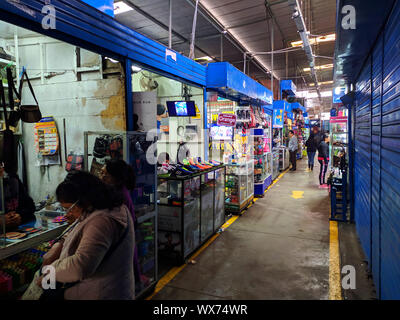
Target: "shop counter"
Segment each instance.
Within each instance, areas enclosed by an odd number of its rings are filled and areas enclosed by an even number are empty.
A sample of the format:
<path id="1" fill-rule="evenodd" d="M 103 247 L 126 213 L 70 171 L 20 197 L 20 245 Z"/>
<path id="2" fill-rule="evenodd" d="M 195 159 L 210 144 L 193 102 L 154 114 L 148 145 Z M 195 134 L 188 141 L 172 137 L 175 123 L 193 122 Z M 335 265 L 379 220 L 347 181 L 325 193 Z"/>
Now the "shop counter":
<path id="1" fill-rule="evenodd" d="M 51 222 L 54 218 L 54 216 L 45 211 L 41 211 L 35 214 L 37 220 L 27 224 L 20 227 L 29 227 L 39 229 L 39 231 L 35 233 L 29 234 L 23 238 L 18 240 L 10 240 L 6 239 L 5 235 L 2 235 L 0 241 L 0 260 L 4 259 L 11 256 L 15 255 L 24 251 L 30 249 L 43 243 L 55 239 L 62 234 L 62 233 L 66 228 L 68 224 L 66 223 L 55 223 Z"/>
<path id="2" fill-rule="evenodd" d="M 173 259 L 178 264 L 182 263 L 196 250 L 215 233 L 221 228 L 225 221 L 225 213 L 224 209 L 225 195 L 225 166 L 222 165 L 203 172 L 186 177 L 180 177 L 158 178 L 158 205 L 159 209 L 158 226 L 159 251 L 160 257 L 169 260 Z"/>
<path id="3" fill-rule="evenodd" d="M 279 167 L 280 171 L 282 171 L 286 170 L 289 166 L 289 151 L 287 147 L 286 147 L 280 146 L 282 147 L 277 147 L 276 150 L 279 154 Z"/>

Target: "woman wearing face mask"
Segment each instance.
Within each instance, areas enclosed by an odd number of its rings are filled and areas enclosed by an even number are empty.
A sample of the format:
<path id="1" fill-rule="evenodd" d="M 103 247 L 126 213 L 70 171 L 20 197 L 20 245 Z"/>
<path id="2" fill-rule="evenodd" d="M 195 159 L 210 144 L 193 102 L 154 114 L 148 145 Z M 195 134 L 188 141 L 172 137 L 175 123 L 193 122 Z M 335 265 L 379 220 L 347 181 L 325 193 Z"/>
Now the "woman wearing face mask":
<path id="1" fill-rule="evenodd" d="M 55 268 L 56 281 L 64 285 L 65 291 L 58 290 L 57 296 L 62 293 L 62 298 L 69 300 L 131 300 L 135 298 L 134 279 L 133 256 L 135 242 L 133 222 L 129 211 L 123 203 L 121 195 L 105 184 L 98 178 L 86 172 L 72 172 L 67 177 L 57 188 L 56 193 L 59 203 L 76 218 L 76 223 L 63 242 L 59 258 L 50 264 Z M 44 299 L 49 298 L 46 294 L 53 290 L 45 290 Z M 40 286 L 43 277 L 36 282 Z"/>

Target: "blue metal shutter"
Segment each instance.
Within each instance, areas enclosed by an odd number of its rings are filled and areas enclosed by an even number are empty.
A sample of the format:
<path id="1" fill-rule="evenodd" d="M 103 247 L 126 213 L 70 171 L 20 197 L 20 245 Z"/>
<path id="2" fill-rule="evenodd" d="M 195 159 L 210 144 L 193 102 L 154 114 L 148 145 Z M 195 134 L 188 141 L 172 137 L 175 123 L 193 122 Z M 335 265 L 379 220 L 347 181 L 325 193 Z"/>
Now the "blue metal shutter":
<path id="1" fill-rule="evenodd" d="M 373 277 L 378 295 L 380 291 L 380 247 L 381 243 L 380 238 L 380 194 L 381 190 L 380 185 L 381 169 L 380 171 L 381 151 L 381 111 L 382 77 L 383 41 L 382 36 L 377 42 L 372 54 L 372 107 L 371 111 L 372 115 L 372 166 L 371 201 L 371 266 Z"/>
<path id="2" fill-rule="evenodd" d="M 384 50 L 382 112 L 381 170 L 381 271 L 381 299 L 400 299 L 400 49 L 399 45 L 400 41 L 400 5 L 398 1 L 384 31 Z"/>
<path id="3" fill-rule="evenodd" d="M 371 212 L 370 208 L 371 198 L 371 111 L 371 58 L 369 57 L 360 75 L 359 80 L 356 85 L 355 133 L 354 142 L 355 153 L 354 157 L 355 175 L 354 183 L 355 195 L 354 203 L 356 226 L 362 246 L 367 257 L 369 264 L 371 263 Z"/>

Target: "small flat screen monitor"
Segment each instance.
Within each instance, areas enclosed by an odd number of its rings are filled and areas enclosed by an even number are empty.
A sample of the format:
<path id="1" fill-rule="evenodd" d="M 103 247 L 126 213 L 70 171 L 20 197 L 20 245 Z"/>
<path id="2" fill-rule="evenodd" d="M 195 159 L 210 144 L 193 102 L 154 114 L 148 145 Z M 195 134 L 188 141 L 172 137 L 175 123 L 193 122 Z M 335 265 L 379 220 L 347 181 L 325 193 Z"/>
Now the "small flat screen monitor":
<path id="1" fill-rule="evenodd" d="M 223 126 L 213 126 L 212 128 L 211 126 L 211 130 L 210 134 L 213 140 L 232 140 L 233 138 L 233 127 Z"/>
<path id="2" fill-rule="evenodd" d="M 196 115 L 196 109 L 195 102 L 193 101 L 168 101 L 167 104 L 168 111 L 169 117 L 195 117 Z"/>

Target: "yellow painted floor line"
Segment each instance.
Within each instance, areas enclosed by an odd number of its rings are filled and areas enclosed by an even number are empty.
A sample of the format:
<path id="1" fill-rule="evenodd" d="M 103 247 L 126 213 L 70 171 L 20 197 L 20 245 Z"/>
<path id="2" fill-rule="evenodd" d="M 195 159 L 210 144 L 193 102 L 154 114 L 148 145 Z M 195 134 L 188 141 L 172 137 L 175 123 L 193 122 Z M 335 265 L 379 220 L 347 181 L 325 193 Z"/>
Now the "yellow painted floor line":
<path id="1" fill-rule="evenodd" d="M 174 267 L 165 275 L 159 280 L 156 286 L 154 292 L 150 296 L 145 299 L 150 300 L 157 294 L 171 281 L 188 265 L 184 264 L 178 267 Z M 191 256 L 191 259 L 195 259 L 197 257 L 209 246 L 222 234 L 218 233 L 214 235 L 202 246 Z M 237 215 L 230 218 L 220 229 L 224 230 L 228 228 L 241 216 Z M 279 176 L 267 189 L 265 193 L 277 183 L 289 170 L 288 168 L 286 171 L 282 172 Z M 254 201 L 258 201 L 258 198 L 255 198 Z M 250 204 L 249 208 L 253 205 Z"/>
<path id="2" fill-rule="evenodd" d="M 337 221 L 330 221 L 330 235 L 329 258 L 329 300 L 342 300 L 341 280 L 340 263 L 339 246 L 338 229 L 338 225 Z"/>

